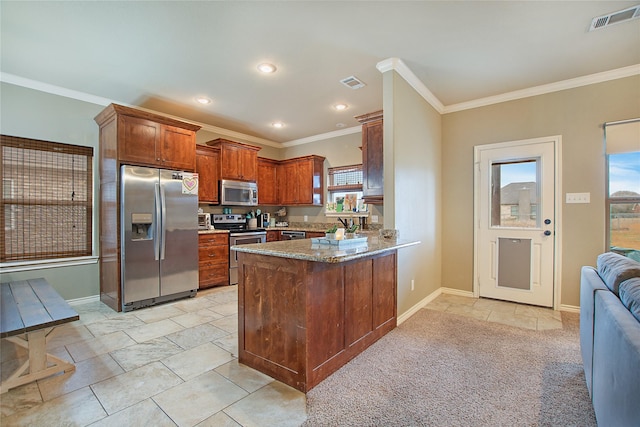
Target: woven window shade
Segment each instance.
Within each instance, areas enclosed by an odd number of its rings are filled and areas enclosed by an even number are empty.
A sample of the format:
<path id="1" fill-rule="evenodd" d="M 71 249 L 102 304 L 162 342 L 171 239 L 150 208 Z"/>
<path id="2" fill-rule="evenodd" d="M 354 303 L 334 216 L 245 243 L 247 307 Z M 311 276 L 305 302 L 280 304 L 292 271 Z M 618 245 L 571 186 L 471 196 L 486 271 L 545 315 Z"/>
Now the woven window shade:
<path id="1" fill-rule="evenodd" d="M 352 190 L 361 191 L 363 178 L 362 171 L 362 164 L 354 165 L 330 168 L 328 170 L 328 191 L 347 191 Z"/>
<path id="2" fill-rule="evenodd" d="M 0 135 L 0 162 L 2 166 L 2 197 L 0 201 L 0 210 L 4 213 L 0 217 L 0 261 L 22 261 L 87 256 L 92 254 L 92 166 L 93 148 Z"/>

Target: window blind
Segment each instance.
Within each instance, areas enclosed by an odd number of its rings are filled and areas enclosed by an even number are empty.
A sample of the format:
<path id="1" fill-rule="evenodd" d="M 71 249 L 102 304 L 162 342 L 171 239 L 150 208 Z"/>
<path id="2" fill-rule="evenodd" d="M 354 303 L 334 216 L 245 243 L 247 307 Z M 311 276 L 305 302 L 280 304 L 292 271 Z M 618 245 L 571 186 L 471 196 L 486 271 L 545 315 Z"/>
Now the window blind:
<path id="1" fill-rule="evenodd" d="M 352 165 L 339 167 L 328 168 L 328 191 L 339 191 L 356 190 L 361 191 L 363 179 L 362 168 L 361 163 L 356 165 Z"/>
<path id="2" fill-rule="evenodd" d="M 8 136 L 0 134 L 0 162 L 2 170 L 0 209 L 3 213 L 0 217 L 0 262 L 50 259 L 83 256 L 92 254 L 92 185 L 93 179 L 92 166 L 93 148 Z"/>

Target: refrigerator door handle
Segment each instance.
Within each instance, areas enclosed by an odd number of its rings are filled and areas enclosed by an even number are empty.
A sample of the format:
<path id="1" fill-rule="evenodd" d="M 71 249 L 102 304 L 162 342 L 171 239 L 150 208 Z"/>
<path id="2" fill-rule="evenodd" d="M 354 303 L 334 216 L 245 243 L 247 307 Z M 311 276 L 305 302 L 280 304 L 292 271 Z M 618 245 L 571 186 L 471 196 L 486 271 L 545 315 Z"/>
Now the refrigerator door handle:
<path id="1" fill-rule="evenodd" d="M 166 239 L 166 226 L 165 222 L 166 214 L 166 197 L 164 185 L 160 184 L 161 202 L 161 210 L 162 220 L 161 222 L 162 226 L 161 231 L 160 254 L 160 259 L 163 260 L 165 259 Z"/>
<path id="2" fill-rule="evenodd" d="M 160 258 L 160 234 L 161 214 L 161 210 L 160 205 L 161 201 L 160 192 L 160 184 L 156 182 L 155 187 L 155 218 L 154 253 L 154 257 L 157 262 Z"/>

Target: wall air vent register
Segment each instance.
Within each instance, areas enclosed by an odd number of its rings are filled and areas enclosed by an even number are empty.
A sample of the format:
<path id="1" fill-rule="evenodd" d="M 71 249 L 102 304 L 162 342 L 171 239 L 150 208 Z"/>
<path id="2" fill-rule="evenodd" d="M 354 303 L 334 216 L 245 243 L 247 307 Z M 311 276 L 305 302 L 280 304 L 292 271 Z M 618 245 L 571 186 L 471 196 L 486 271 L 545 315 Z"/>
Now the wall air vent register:
<path id="1" fill-rule="evenodd" d="M 355 76 L 351 76 L 340 80 L 342 84 L 352 89 L 358 89 L 365 86 L 365 83 L 364 83 L 356 77 Z"/>
<path id="2" fill-rule="evenodd" d="M 589 31 L 593 31 L 599 29 L 612 25 L 624 22 L 635 19 L 640 17 L 640 4 L 632 7 L 606 15 L 593 18 Z"/>

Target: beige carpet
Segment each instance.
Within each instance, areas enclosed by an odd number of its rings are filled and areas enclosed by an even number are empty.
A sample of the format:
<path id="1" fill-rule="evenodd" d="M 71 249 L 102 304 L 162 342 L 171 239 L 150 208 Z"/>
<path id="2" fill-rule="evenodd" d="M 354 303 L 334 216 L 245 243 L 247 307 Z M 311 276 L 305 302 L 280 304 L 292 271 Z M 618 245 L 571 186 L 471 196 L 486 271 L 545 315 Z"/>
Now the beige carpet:
<path id="1" fill-rule="evenodd" d="M 595 426 L 596 422 L 586 386 L 579 349 L 578 314 L 563 313 L 563 330 L 533 331 L 426 309 L 417 313 L 307 394 L 308 418 L 304 426 Z"/>

